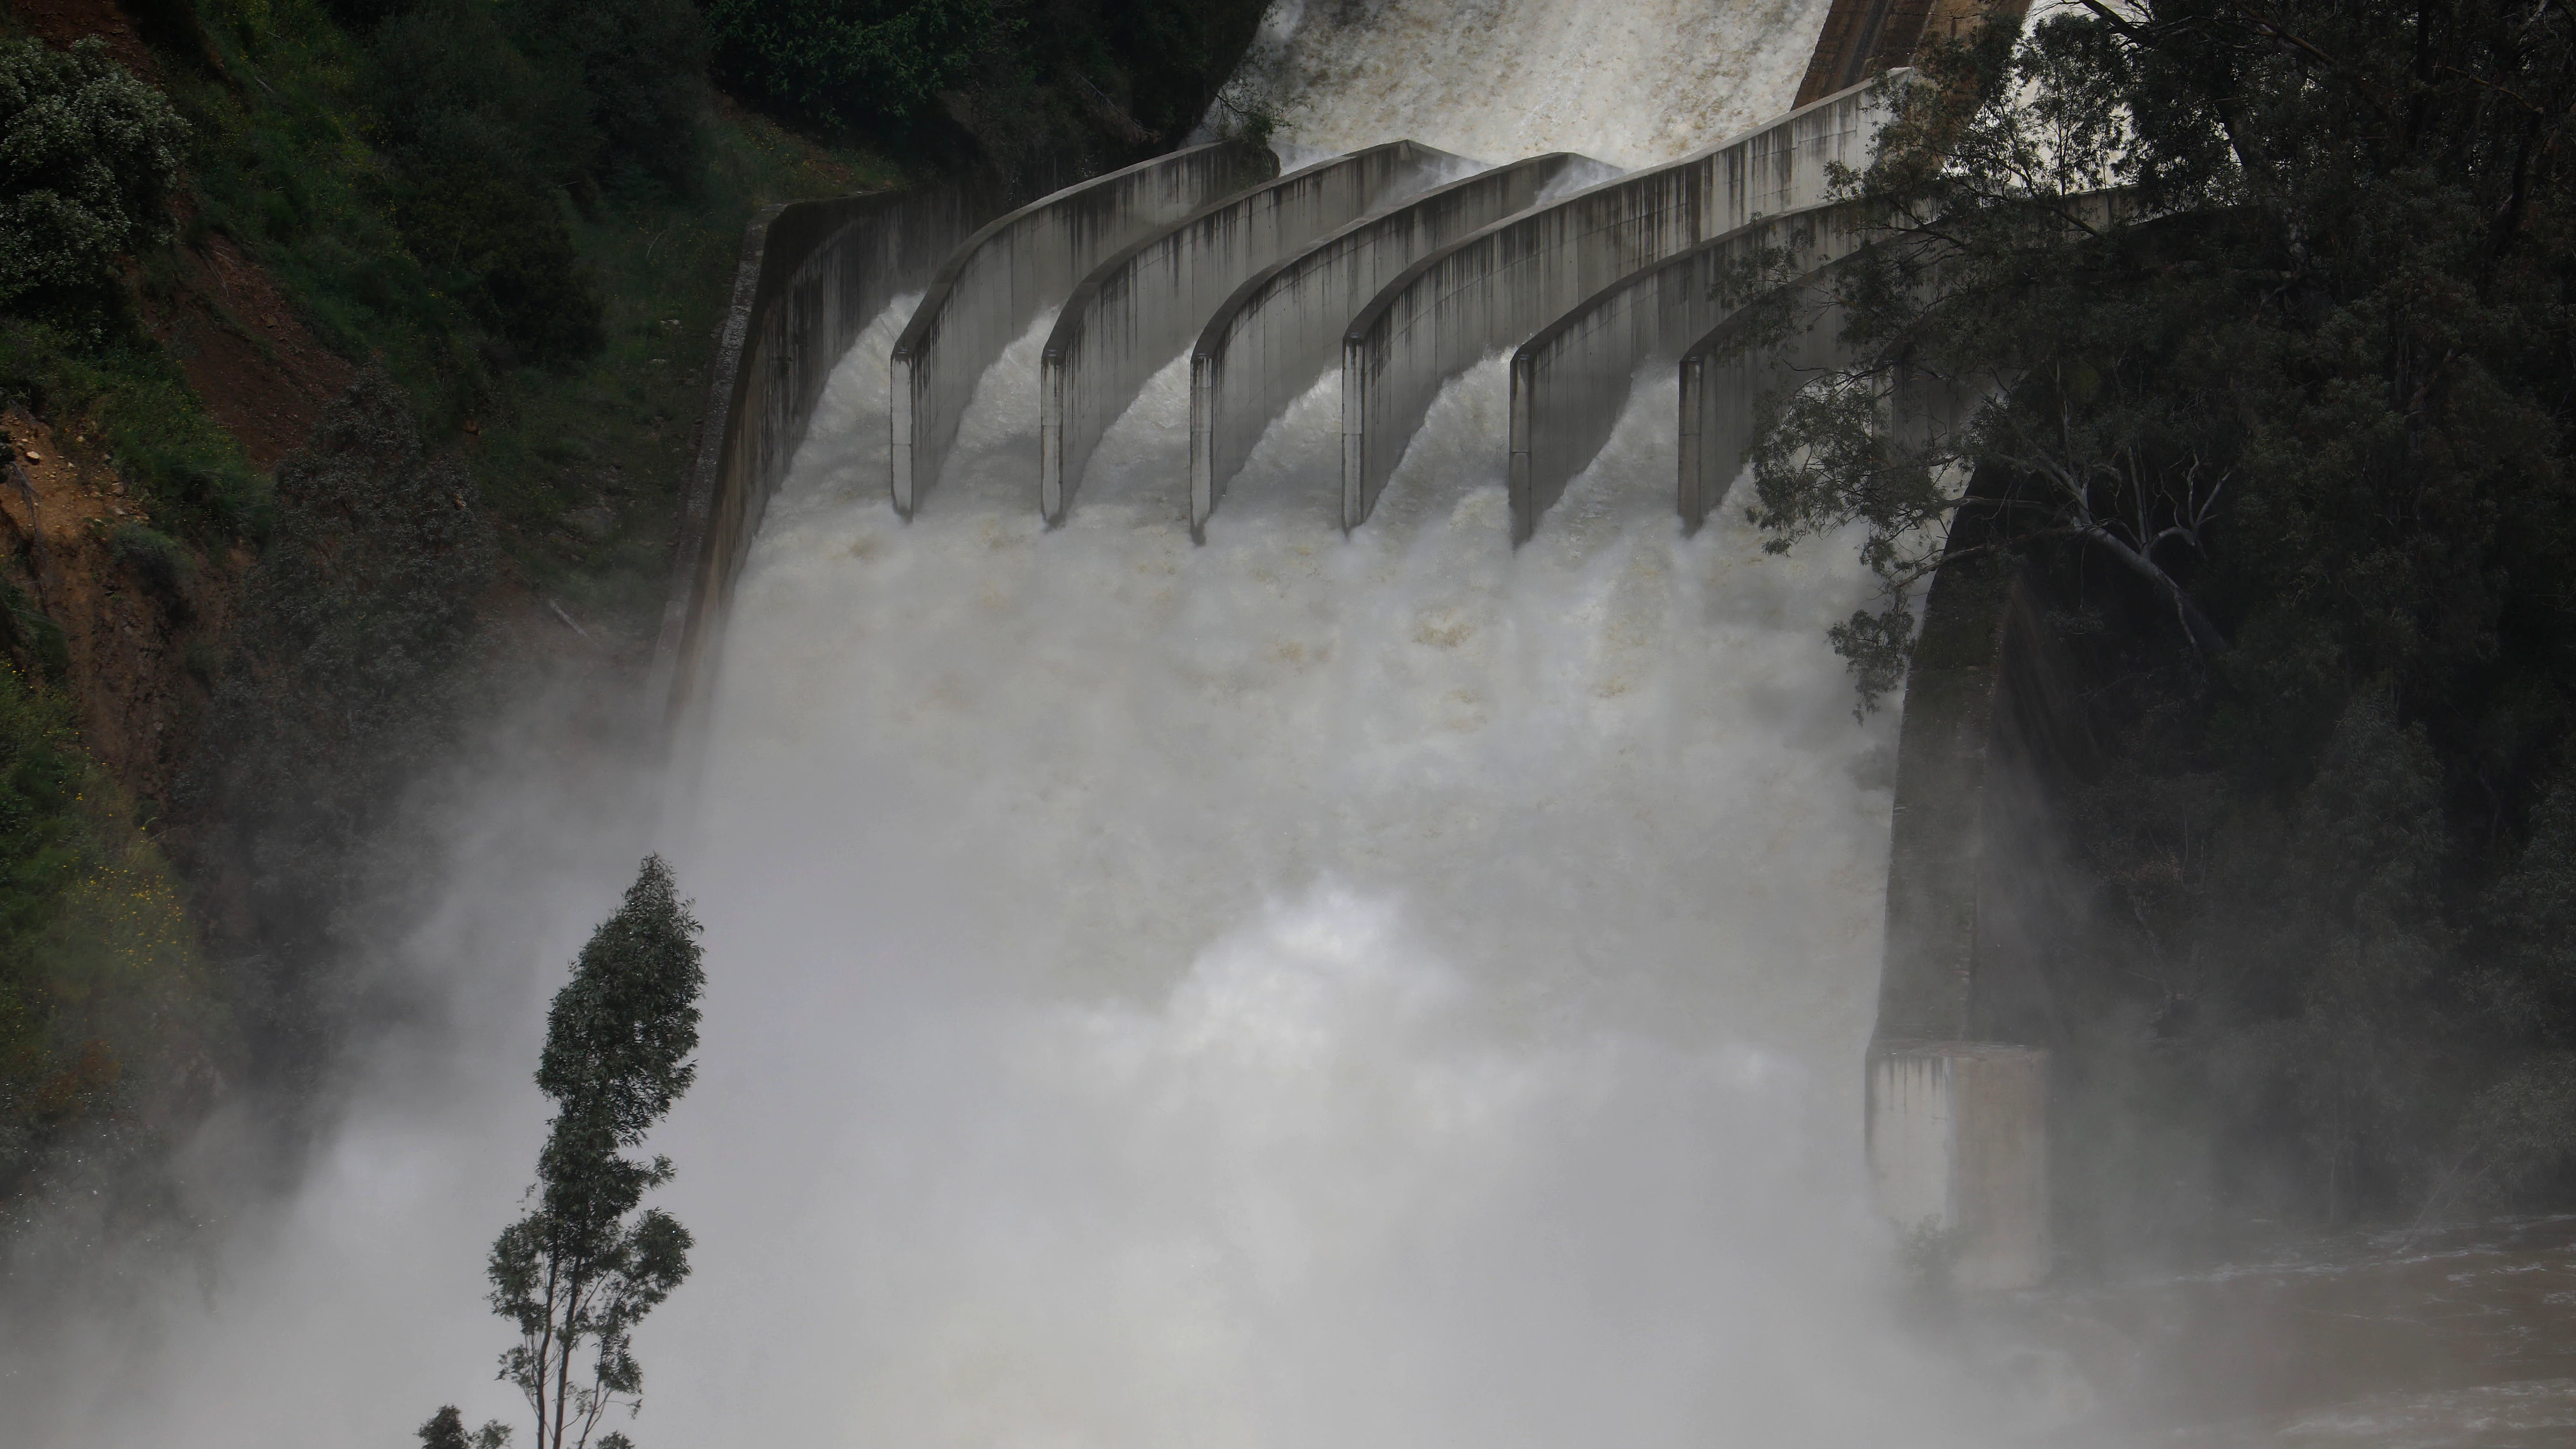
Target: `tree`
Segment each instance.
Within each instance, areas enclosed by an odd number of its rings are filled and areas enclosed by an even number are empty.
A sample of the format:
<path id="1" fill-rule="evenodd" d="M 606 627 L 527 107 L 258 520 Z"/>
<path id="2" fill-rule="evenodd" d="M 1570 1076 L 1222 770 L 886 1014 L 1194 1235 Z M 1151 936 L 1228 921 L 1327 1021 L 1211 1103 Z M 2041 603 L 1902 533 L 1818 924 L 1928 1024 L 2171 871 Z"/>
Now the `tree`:
<path id="1" fill-rule="evenodd" d="M 1991 552 L 2071 540 L 2150 588 L 2192 650 L 2210 656 L 2289 611 L 2351 649 L 2350 681 L 2397 669 L 2408 685 L 2484 655 L 2510 579 L 2551 577 L 2537 546 L 2568 541 L 2562 466 L 2568 358 L 2532 342 L 2570 325 L 2568 128 L 2576 90 L 2576 23 L 2556 7 L 2476 0 L 2398 7 L 2320 0 L 2155 0 L 2119 9 L 2089 3 L 2023 34 L 2001 22 L 1925 56 L 1871 167 L 1843 186 L 1881 224 L 1878 239 L 1809 294 L 1837 305 L 1852 360 L 1770 398 L 1753 514 L 1779 547 L 1861 521 L 1885 597 L 1835 636 L 1871 695 L 1894 683 L 1912 632 L 1905 596 L 1941 561 L 1966 477 L 1981 477 Z M 1899 389 L 1922 380 L 1979 401 L 1956 427 L 1895 427 Z M 2340 711 L 2341 687 L 2306 700 L 2305 745 L 2316 746 Z M 2286 564 L 2313 571 L 2284 589 L 2247 574 Z M 2537 525 L 2519 540 L 2495 533 L 2503 516 Z M 1754 332 L 1757 344 L 1821 312 Z M 2220 530 L 2238 546 L 2216 559 Z"/>
<path id="2" fill-rule="evenodd" d="M 2576 759 L 2576 350 L 2576 14 L 2525 0 L 2079 0 L 2029 29 L 1999 24 L 1925 55 L 1868 170 L 1840 182 L 1875 230 L 1853 257 L 1757 302 L 1749 346 L 1832 326 L 1845 359 L 1769 396 L 1748 503 L 1775 551 L 1852 529 L 1884 592 L 1834 631 L 1867 702 L 1903 686 L 1915 642 L 1909 599 L 1934 570 L 1970 557 L 2014 578 L 2070 670 L 2103 773 L 2047 788 L 2095 894 L 2049 953 L 2070 1075 L 2066 1114 L 2119 1128 L 2067 1134 L 2067 1182 L 2095 1174 L 2108 1214 L 2135 1224 L 2200 1211 L 2199 1198 L 2337 1218 L 2403 1209 L 2469 1189 L 2538 1193 L 2576 1189 L 2575 997 L 2564 948 L 2569 811 L 2548 793 Z M 2093 1144 L 2190 1135 L 2169 1174 Z M 1967 400 L 1955 413 L 1907 408 L 1914 388 Z M 2111 1200 L 2169 1194 L 2143 1212 Z"/>
<path id="3" fill-rule="evenodd" d="M 507 1444 L 511 1430 L 497 1421 L 489 1421 L 479 1430 L 469 1434 L 464 1427 L 459 1410 L 453 1405 L 443 1407 L 417 1430 L 423 1449 L 500 1449 Z"/>
<path id="4" fill-rule="evenodd" d="M 719 75 L 787 116 L 829 126 L 906 120 L 929 109 L 938 93 L 962 82 L 996 31 L 994 9 L 983 0 L 716 0 L 702 0 Z"/>
<path id="5" fill-rule="evenodd" d="M 166 231 L 165 195 L 174 182 L 187 127 L 161 94 L 106 56 L 103 42 L 92 36 L 61 52 L 29 39 L 0 43 L 0 305 L 15 303 L 28 292 L 92 288 L 109 281 L 116 256 Z"/>
<path id="6" fill-rule="evenodd" d="M 640 1408 L 642 1372 L 631 1352 L 631 1332 L 689 1273 L 690 1234 L 663 1210 L 640 1207 L 644 1194 L 674 1176 L 667 1156 L 640 1161 L 627 1155 L 693 1082 L 703 976 L 697 924 L 662 860 L 648 856 L 618 912 L 600 926 L 575 962 L 572 978 L 553 1001 L 536 1083 L 558 1109 L 538 1160 L 535 1209 L 500 1233 L 489 1258 L 492 1307 L 518 1325 L 522 1341 L 501 1358 L 501 1377 L 522 1390 L 536 1419 L 536 1449 L 582 1449 L 610 1407 Z M 603 1436 L 600 1449 L 626 1449 L 623 1433 Z M 575 1369 L 587 1346 L 590 1363 Z"/>

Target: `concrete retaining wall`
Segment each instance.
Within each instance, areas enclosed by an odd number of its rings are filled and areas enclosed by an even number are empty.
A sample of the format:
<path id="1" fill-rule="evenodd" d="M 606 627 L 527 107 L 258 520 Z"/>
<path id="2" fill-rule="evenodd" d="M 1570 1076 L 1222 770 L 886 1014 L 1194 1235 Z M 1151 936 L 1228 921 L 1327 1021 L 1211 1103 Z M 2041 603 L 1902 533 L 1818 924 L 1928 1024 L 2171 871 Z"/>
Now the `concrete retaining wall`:
<path id="1" fill-rule="evenodd" d="M 1350 318 L 1394 276 L 1422 255 L 1535 203 L 1544 192 L 1587 167 L 1611 168 L 1571 153 L 1551 153 L 1483 171 L 1336 232 L 1304 251 L 1251 276 L 1215 311 L 1193 347 L 1191 365 L 1191 524 L 1194 537 L 1203 539 L 1206 521 L 1263 434 L 1335 361 Z"/>
<path id="2" fill-rule="evenodd" d="M 1921 1265 L 1966 1290 L 2008 1290 L 2032 1287 L 2047 1277 L 2053 1261 L 2049 1186 L 2048 1117 L 2050 1053 L 2042 1049 L 1983 1042 L 1921 1043 L 1873 1053 L 1868 1070 L 1866 1137 L 1875 1191 L 1882 1210 L 1925 1260 Z"/>
<path id="3" fill-rule="evenodd" d="M 1623 177 L 1485 228 L 1418 261 L 1378 294 L 1353 320 L 1343 342 L 1343 515 L 1346 529 L 1364 521 L 1442 385 L 1493 351 L 1516 346 L 1608 284 L 1758 217 L 1778 215 L 1829 201 L 1828 163 L 1858 164 L 1875 125 L 1868 87 L 1857 87 L 1807 106 L 1747 136 L 1666 166 Z"/>
<path id="4" fill-rule="evenodd" d="M 891 489 L 896 509 L 908 519 L 937 478 L 968 400 L 986 368 L 1043 312 L 1064 302 L 1079 280 L 1106 258 L 1149 232 L 1176 222 L 1208 202 L 1277 176 L 1278 160 L 1270 151 L 1237 142 L 1222 142 L 1172 153 L 1056 192 L 988 223 L 965 240 L 931 278 L 920 307 L 894 347 L 891 363 L 893 427 Z"/>
<path id="5" fill-rule="evenodd" d="M 1883 1207 L 1901 1230 L 1918 1227 L 1942 1192 L 1938 1226 L 1950 1237 L 1962 1286 L 2015 1287 L 2038 1281 L 2049 1268 L 2046 1106 L 2050 1047 L 2066 1047 L 2049 954 L 2086 894 L 2048 806 L 2050 783 L 2091 775 L 2098 762 L 2078 683 L 2013 561 L 1983 551 L 1994 523 L 1987 480 L 1973 482 L 1923 610 L 1905 696 L 1887 880 L 1885 948 L 1869 1079 L 1870 1156 Z M 1922 1091 L 1929 1062 L 2014 1062 L 1938 1095 Z"/>
<path id="6" fill-rule="evenodd" d="M 1677 361 L 1741 306 L 1744 299 L 1727 287 L 1735 268 L 1771 248 L 1793 252 L 1799 265 L 1820 265 L 1846 255 L 1861 240 L 1860 213 L 1848 204 L 1831 204 L 1752 222 L 1614 283 L 1542 330 L 1516 352 L 1511 362 L 1510 485 L 1514 542 L 1527 541 L 1541 516 L 1605 444 L 1626 406 L 1639 369 L 1657 360 Z M 1684 454 L 1693 435 L 1695 373 L 1684 373 Z"/>
<path id="7" fill-rule="evenodd" d="M 650 685 L 676 727 L 703 702 L 733 581 L 771 497 L 802 438 L 828 375 L 863 328 L 903 292 L 920 289 L 959 242 L 1007 203 L 999 183 L 967 182 L 918 191 L 792 203 L 765 209 L 749 228 L 711 372 L 710 393 L 675 542 L 672 576 Z"/>
<path id="8" fill-rule="evenodd" d="M 1440 173 L 1467 165 L 1461 158 L 1411 141 L 1397 141 L 1325 161 L 1207 206 L 1119 251 L 1084 278 L 1065 303 L 1041 357 L 1039 488 L 1042 512 L 1049 523 L 1062 523 L 1097 441 L 1135 399 L 1147 381 L 1195 338 L 1211 315 L 1243 281 Z"/>

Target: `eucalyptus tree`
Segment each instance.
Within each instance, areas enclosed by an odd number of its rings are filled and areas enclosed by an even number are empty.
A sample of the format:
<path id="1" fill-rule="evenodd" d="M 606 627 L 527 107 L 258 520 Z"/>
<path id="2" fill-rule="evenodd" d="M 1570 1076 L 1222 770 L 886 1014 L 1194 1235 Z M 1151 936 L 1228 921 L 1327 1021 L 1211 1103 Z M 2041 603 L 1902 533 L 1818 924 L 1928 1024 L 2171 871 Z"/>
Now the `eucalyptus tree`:
<path id="1" fill-rule="evenodd" d="M 664 861 L 647 857 L 619 910 L 596 930 L 553 1002 L 536 1082 L 558 1109 L 538 1159 L 532 1211 L 499 1234 L 488 1260 L 492 1307 L 517 1325 L 522 1339 L 501 1358 L 501 1376 L 524 1394 L 536 1424 L 535 1449 L 582 1449 L 610 1410 L 640 1408 L 643 1376 L 632 1350 L 633 1329 L 687 1277 L 692 1236 L 673 1217 L 642 1199 L 674 1176 L 669 1158 L 629 1156 L 694 1081 L 703 973 L 697 923 Z M 626 1436 L 614 1430 L 600 1438 L 601 1449 L 625 1449 Z"/>

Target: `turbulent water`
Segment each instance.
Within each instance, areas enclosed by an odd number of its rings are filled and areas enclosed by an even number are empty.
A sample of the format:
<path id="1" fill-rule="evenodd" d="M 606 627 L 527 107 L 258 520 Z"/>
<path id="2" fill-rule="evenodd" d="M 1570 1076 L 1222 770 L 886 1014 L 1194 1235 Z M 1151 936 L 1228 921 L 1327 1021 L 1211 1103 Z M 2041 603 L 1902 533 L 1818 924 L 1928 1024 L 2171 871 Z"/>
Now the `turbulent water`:
<path id="1" fill-rule="evenodd" d="M 1364 529 L 1336 530 L 1338 391 L 1327 377 L 1265 439 L 1198 548 L 1185 531 L 1186 373 L 1176 361 L 1101 444 L 1068 527 L 1045 532 L 1034 514 L 1036 325 L 984 379 L 947 475 L 907 526 L 886 505 L 886 352 L 907 300 L 845 359 L 741 581 L 700 766 L 653 832 L 564 781 L 505 773 L 464 793 L 446 899 L 406 947 L 406 968 L 448 1000 L 449 1029 L 392 1038 L 358 1070 L 347 1115 L 296 1198 L 231 1243 L 157 1345 L 100 1341 L 94 1360 L 150 1365 L 127 1378 L 44 1386 L 46 1415 L 8 1421 L 39 1444 L 396 1445 L 441 1402 L 516 1419 L 490 1367 L 507 1331 L 481 1303 L 482 1250 L 515 1208 L 545 1111 L 526 1081 L 544 994 L 650 839 L 699 900 L 710 967 L 702 1079 L 654 1143 L 681 1167 L 665 1201 L 698 1234 L 697 1272 L 638 1338 L 649 1389 L 639 1444 L 963 1449 L 1526 1449 L 1979 1444 L 2084 1418 L 2145 1331 L 2076 1305 L 2062 1346 L 1987 1354 L 1902 1329 L 1898 1265 L 1861 1182 L 1859 1064 L 1874 1010 L 1892 774 L 1890 715 L 1861 722 L 1824 634 L 1866 591 L 1848 547 L 1765 558 L 1733 508 L 1688 540 L 1674 520 L 1670 376 L 1646 378 L 1605 453 L 1518 552 L 1508 546 L 1500 359 L 1449 388 Z M 1631 165 L 1682 155 L 1787 106 L 1826 0 L 1291 1 L 1252 66 L 1300 147 L 1336 149 L 1406 136 L 1489 161 L 1560 147 Z"/>
<path id="2" fill-rule="evenodd" d="M 1715 144 L 1790 108 L 1831 0 L 1284 0 L 1274 11 L 1239 84 L 1277 109 L 1283 137 L 1333 153 L 1404 136 L 1493 162 L 1565 149 L 1629 167 L 1671 160 Z"/>
<path id="3" fill-rule="evenodd" d="M 1185 374 L 1169 368 L 1105 444 L 1069 528 L 1044 532 L 1031 507 L 1029 411 L 1043 318 L 988 376 L 948 476 L 908 527 L 882 504 L 884 355 L 898 307 L 846 362 L 741 583 L 685 873 L 710 921 L 709 1072 L 666 1138 L 689 1172 L 673 1202 L 706 1242 L 688 1320 L 797 1325 L 784 1342 L 713 1359 L 677 1353 L 662 1412 L 699 1439 L 732 1422 L 772 1424 L 791 1442 L 939 1445 L 1504 1445 L 1852 1442 L 1932 1394 L 1929 1370 L 1882 1328 L 1888 1256 L 1863 1207 L 1856 1065 L 1872 1019 L 1889 794 L 1888 722 L 1859 726 L 1823 633 L 1860 587 L 1846 553 L 1770 561 L 1735 528 L 1684 541 L 1672 515 L 1670 407 L 1645 404 L 1532 547 L 1508 548 L 1495 365 L 1453 387 L 1370 525 L 1345 541 L 1329 520 L 1338 435 L 1292 412 L 1197 549 L 1184 521 Z"/>

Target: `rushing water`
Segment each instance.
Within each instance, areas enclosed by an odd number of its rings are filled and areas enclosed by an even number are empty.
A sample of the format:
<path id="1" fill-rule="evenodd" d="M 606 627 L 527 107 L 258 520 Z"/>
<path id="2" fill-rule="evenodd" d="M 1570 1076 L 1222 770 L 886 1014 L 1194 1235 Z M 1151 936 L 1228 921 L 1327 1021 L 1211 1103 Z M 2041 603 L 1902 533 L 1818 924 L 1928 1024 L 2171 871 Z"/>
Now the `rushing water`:
<path id="1" fill-rule="evenodd" d="M 1282 0 L 1245 68 L 1247 85 L 1278 107 L 1282 135 L 1300 145 L 1336 152 L 1404 135 L 1461 154 L 1497 161 L 1565 149 L 1631 168 L 1671 160 L 1710 146 L 1790 108 L 1831 0 Z"/>
<path id="2" fill-rule="evenodd" d="M 909 303 L 892 308 L 843 363 L 739 585 L 701 772 L 659 831 L 709 929 L 704 1075 L 656 1141 L 682 1168 L 666 1202 L 698 1234 L 697 1273 L 638 1339 L 651 1379 L 641 1444 L 895 1449 L 1525 1449 L 2131 1442 L 2527 1446 L 2570 1437 L 2571 1233 L 2548 1223 L 2479 1238 L 2342 1243 L 2229 1271 L 1945 1309 L 1912 1301 L 1861 1179 L 1859 1064 L 1875 1007 L 1894 717 L 1858 721 L 1824 632 L 1867 588 L 1847 547 L 1768 559 L 1732 508 L 1687 540 L 1673 519 L 1671 384 L 1659 371 L 1528 547 L 1507 546 L 1500 359 L 1448 389 L 1366 528 L 1336 531 L 1338 392 L 1326 377 L 1266 437 L 1198 548 L 1184 528 L 1186 375 L 1176 362 L 1102 442 L 1069 527 L 1042 531 L 1033 510 L 1036 325 L 986 376 L 947 476 L 907 526 L 885 504 L 885 353 Z M 583 818 L 580 788 L 513 774 L 467 793 L 449 891 L 404 958 L 453 1000 L 454 1033 L 388 1040 L 299 1196 L 231 1246 L 178 1327 L 135 1378 L 49 1387 L 46 1419 L 0 1417 L 0 1442 L 297 1446 L 395 1444 L 440 1401 L 512 1416 L 488 1370 L 505 1330 L 480 1304 L 481 1253 L 521 1189 L 544 1109 L 524 1081 L 546 983 L 639 854 L 634 820 Z M 1488 161 L 1560 147 L 1631 165 L 1684 154 L 1787 105 L 1826 0 L 1291 0 L 1255 62 L 1299 145 L 1336 149 L 1406 135 Z"/>
<path id="3" fill-rule="evenodd" d="M 1277 430 L 1199 549 L 1184 527 L 1185 373 L 1170 367 L 1105 443 L 1070 527 L 1044 532 L 1030 509 L 1028 398 L 1045 318 L 988 375 L 946 479 L 907 527 L 882 505 L 883 357 L 899 306 L 847 360 L 739 588 L 685 875 L 702 896 L 713 960 L 706 1075 L 666 1138 L 688 1170 L 673 1204 L 705 1241 L 690 1317 L 794 1324 L 792 1354 L 684 1362 L 674 1397 L 823 1443 L 1558 1444 L 1611 1431 L 1626 1442 L 1853 1442 L 1945 1401 L 1937 1366 L 1886 1327 L 1890 1256 L 1867 1214 L 1857 1152 L 1858 1060 L 1872 1019 L 1888 807 L 1890 720 L 1858 724 L 1823 633 L 1863 585 L 1845 551 L 1774 561 L 1737 525 L 1682 540 L 1670 509 L 1670 408 L 1643 404 L 1534 546 L 1508 547 L 1495 363 L 1452 387 L 1371 525 L 1345 540 L 1330 522 L 1337 436 L 1301 406 Z"/>

